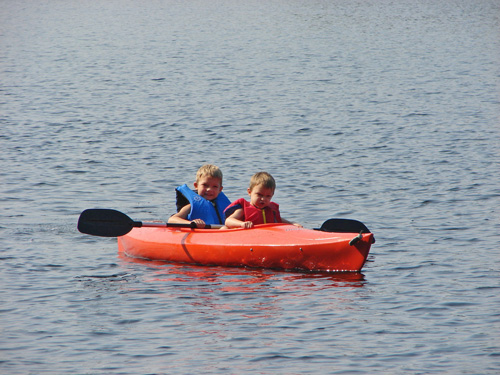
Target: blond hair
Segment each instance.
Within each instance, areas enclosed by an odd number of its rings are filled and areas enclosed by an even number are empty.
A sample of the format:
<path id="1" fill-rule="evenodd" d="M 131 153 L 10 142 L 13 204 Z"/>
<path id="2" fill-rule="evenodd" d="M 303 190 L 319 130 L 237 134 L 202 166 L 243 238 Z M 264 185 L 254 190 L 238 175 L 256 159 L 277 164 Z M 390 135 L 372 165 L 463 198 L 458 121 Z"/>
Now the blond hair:
<path id="1" fill-rule="evenodd" d="M 253 175 L 250 180 L 250 184 L 249 189 L 252 190 L 255 186 L 260 185 L 261 185 L 266 188 L 272 189 L 274 191 L 276 187 L 275 179 L 272 176 L 272 175 L 267 172 L 261 171 L 263 172 L 258 172 Z"/>
<path id="2" fill-rule="evenodd" d="M 198 182 L 201 178 L 206 177 L 219 178 L 222 184 L 223 175 L 222 172 L 219 167 L 210 164 L 206 164 L 199 168 L 196 175 L 196 182 Z"/>

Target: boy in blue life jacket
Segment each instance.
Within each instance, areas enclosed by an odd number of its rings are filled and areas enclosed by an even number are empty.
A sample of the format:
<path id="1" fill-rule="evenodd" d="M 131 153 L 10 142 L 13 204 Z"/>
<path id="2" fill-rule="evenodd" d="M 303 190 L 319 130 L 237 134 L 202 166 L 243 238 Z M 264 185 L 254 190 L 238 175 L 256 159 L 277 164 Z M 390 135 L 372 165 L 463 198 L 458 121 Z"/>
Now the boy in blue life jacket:
<path id="1" fill-rule="evenodd" d="M 247 191 L 250 197 L 250 203 L 243 198 L 238 199 L 229 205 L 224 212 L 226 217 L 225 225 L 229 228 L 251 228 L 255 225 L 259 224 L 274 223 L 286 223 L 301 227 L 302 225 L 291 222 L 281 217 L 278 204 L 271 201 L 275 191 L 276 185 L 274 178 L 268 172 L 259 172 L 251 176 L 250 185 Z"/>
<path id="2" fill-rule="evenodd" d="M 196 223 L 197 228 L 204 228 L 206 224 L 219 224 L 224 225 L 225 217 L 223 211 L 231 203 L 222 191 L 223 188 L 222 183 L 223 175 L 221 169 L 214 165 L 206 164 L 198 169 L 194 186 L 195 190 L 192 190 L 185 184 L 176 188 L 176 197 L 177 213 L 171 216 L 168 220 L 169 223 Z"/>

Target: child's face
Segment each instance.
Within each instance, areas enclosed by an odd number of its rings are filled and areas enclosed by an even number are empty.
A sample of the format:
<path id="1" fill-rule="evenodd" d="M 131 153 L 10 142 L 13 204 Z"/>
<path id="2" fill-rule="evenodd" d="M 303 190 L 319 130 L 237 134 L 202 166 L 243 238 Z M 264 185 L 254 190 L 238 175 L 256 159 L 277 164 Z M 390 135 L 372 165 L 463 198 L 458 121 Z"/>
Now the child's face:
<path id="1" fill-rule="evenodd" d="M 197 191 L 198 195 L 199 195 L 208 200 L 216 199 L 219 194 L 223 188 L 221 184 L 221 180 L 219 178 L 211 177 L 201 177 L 198 181 L 194 183 L 194 186 Z"/>
<path id="2" fill-rule="evenodd" d="M 257 208 L 262 209 L 268 206 L 271 201 L 274 194 L 274 190 L 270 188 L 267 188 L 262 185 L 255 185 L 252 189 L 248 188 L 247 190 L 250 197 L 250 203 Z"/>

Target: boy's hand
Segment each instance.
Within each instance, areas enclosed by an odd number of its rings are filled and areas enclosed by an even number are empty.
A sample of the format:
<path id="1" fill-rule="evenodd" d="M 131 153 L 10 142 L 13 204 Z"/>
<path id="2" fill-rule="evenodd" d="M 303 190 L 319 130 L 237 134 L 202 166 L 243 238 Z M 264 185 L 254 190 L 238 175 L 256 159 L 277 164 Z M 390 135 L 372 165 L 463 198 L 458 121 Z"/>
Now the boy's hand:
<path id="1" fill-rule="evenodd" d="M 196 224 L 196 228 L 202 229 L 205 228 L 205 222 L 201 219 L 196 219 L 192 220 L 193 221 L 191 222 Z"/>
<path id="2" fill-rule="evenodd" d="M 253 222 L 249 221 L 246 221 L 241 224 L 241 226 L 242 228 L 247 229 L 252 228 L 254 226 Z"/>

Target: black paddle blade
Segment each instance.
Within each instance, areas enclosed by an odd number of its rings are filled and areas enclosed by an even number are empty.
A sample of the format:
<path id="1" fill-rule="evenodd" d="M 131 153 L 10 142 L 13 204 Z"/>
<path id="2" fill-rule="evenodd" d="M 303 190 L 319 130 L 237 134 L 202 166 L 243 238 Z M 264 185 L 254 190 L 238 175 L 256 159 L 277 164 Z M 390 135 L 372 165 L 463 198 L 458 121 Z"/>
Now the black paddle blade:
<path id="1" fill-rule="evenodd" d="M 350 219 L 329 219 L 324 222 L 319 230 L 329 232 L 355 233 L 370 233 L 370 230 L 361 222 L 356 220 Z"/>
<path id="2" fill-rule="evenodd" d="M 356 220 L 350 219 L 329 219 L 322 224 L 321 228 L 317 228 L 315 229 L 327 232 L 354 233 L 359 233 L 359 235 L 352 239 L 349 244 L 352 246 L 362 238 L 361 233 L 371 233 L 369 229 L 361 222 Z M 375 243 L 375 239 L 372 235 L 372 243 Z"/>
<path id="3" fill-rule="evenodd" d="M 87 209 L 82 212 L 79 218 L 77 228 L 82 233 L 98 236 L 107 237 L 116 237 L 124 235 L 131 231 L 133 227 L 140 226 L 141 222 L 135 222 L 126 215 L 118 211 L 110 209 Z"/>

